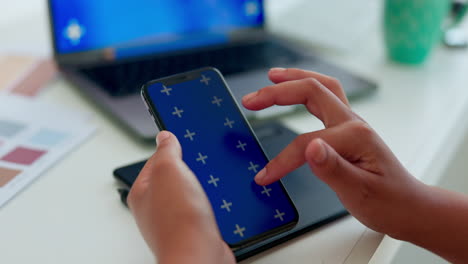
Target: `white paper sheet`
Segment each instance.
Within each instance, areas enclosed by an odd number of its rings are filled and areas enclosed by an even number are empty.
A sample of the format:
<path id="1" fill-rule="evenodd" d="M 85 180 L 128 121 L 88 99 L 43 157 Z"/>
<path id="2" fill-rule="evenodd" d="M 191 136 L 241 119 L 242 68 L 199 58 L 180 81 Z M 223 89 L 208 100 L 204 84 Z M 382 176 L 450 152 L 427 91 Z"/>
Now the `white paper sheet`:
<path id="1" fill-rule="evenodd" d="M 96 128 L 91 122 L 89 115 L 67 110 L 53 105 L 43 103 L 37 100 L 14 96 L 0 96 L 0 207 L 12 198 L 52 166 L 58 163 L 68 153 L 79 146 L 83 141 L 91 136 Z"/>

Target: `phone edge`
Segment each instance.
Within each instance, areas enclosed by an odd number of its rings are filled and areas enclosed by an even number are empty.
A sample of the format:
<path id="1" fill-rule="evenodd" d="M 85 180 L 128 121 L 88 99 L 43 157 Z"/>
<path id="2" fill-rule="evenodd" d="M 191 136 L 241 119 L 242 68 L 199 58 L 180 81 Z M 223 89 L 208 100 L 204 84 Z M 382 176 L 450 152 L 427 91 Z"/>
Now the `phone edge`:
<path id="1" fill-rule="evenodd" d="M 188 74 L 200 73 L 211 70 L 216 72 L 221 79 L 233 101 L 244 122 L 247 126 L 250 132 L 260 147 L 261 151 L 268 161 L 270 160 L 253 129 L 241 109 L 239 104 L 233 95 L 222 73 L 217 68 L 211 67 L 202 68 L 173 75 L 153 80 L 148 82 L 142 86 L 141 93 L 142 99 L 154 121 L 160 131 L 167 130 L 162 121 L 162 119 L 153 103 L 148 98 L 148 88 L 155 83 L 160 83 L 164 80 L 169 79 Z M 291 222 L 248 239 L 235 244 L 231 244 L 226 242 L 230 248 L 234 251 L 246 248 L 260 242 L 290 230 L 298 224 L 299 220 L 299 213 L 288 192 L 281 181 L 279 181 L 281 187 L 288 199 L 294 210 L 295 216 L 294 221 Z"/>

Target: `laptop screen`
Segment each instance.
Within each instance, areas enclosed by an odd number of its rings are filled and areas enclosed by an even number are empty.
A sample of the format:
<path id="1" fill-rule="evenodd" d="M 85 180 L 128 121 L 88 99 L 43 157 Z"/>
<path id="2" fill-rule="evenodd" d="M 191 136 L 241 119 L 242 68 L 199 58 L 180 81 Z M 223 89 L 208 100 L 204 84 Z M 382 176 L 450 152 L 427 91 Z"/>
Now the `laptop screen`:
<path id="1" fill-rule="evenodd" d="M 236 31 L 248 28 L 261 27 L 264 22 L 263 0 L 116 0 L 50 0 L 51 15 L 56 53 L 61 54 L 98 50 L 111 49 L 121 57 L 150 52 L 156 53 L 224 43 L 229 41 L 229 35 Z"/>

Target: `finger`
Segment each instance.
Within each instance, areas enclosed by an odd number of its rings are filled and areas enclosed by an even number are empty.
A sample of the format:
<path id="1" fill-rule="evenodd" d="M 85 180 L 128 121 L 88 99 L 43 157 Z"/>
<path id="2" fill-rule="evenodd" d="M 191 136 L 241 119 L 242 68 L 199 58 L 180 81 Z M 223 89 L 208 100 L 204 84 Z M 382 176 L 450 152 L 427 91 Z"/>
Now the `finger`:
<path id="1" fill-rule="evenodd" d="M 136 179 L 135 184 L 139 184 L 146 185 L 150 177 L 157 174 L 153 171 L 158 162 L 161 162 L 165 160 L 169 160 L 174 161 L 181 160 L 182 156 L 181 146 L 176 137 L 171 133 L 167 131 L 163 131 L 158 134 L 156 139 L 157 143 L 157 150 L 147 162 L 141 172 L 138 178 Z"/>
<path id="2" fill-rule="evenodd" d="M 194 174 L 182 159 L 182 151 L 180 143 L 175 135 L 167 131 L 162 131 L 157 138 L 158 147 L 156 152 L 151 159 L 151 166 L 148 166 L 149 177 L 148 182 L 151 188 L 160 190 L 163 188 L 178 190 L 179 188 L 180 192 L 178 195 L 189 195 L 197 193 L 197 195 L 204 194 L 200 184 Z M 173 194 L 177 194 L 177 192 L 172 192 Z"/>
<path id="3" fill-rule="evenodd" d="M 182 157 L 182 152 L 180 144 L 177 138 L 171 132 L 167 131 L 161 131 L 157 136 L 156 140 L 157 142 L 157 150 L 156 152 L 157 156 L 172 158 L 177 158 L 181 159 Z"/>
<path id="4" fill-rule="evenodd" d="M 288 174 L 301 166 L 306 162 L 305 152 L 309 143 L 315 139 L 320 138 L 327 142 L 340 153 L 346 155 L 349 153 L 358 153 L 357 151 L 362 143 L 361 141 L 355 139 L 358 135 L 358 129 L 356 129 L 360 123 L 356 122 L 355 123 L 347 123 L 327 129 L 304 134 L 297 137 L 279 154 L 268 163 L 263 170 L 260 171 L 255 178 L 256 183 L 260 185 L 268 185 L 279 180 Z"/>
<path id="5" fill-rule="evenodd" d="M 318 81 L 314 77 L 300 80 L 290 81 L 266 87 L 254 93 L 248 95 L 243 98 L 243 103 L 246 108 L 250 110 L 261 110 L 276 105 L 292 105 L 301 104 L 305 105 L 308 111 L 320 119 L 328 127 L 332 126 L 354 119 L 356 116 L 347 105 L 343 103 L 340 99 Z"/>
<path id="6" fill-rule="evenodd" d="M 367 172 L 355 166 L 341 156 L 329 145 L 323 139 L 314 139 L 308 146 L 306 152 L 306 158 L 309 165 L 314 174 L 333 189 L 336 193 L 341 194 L 347 192 L 360 182 L 362 182 L 362 177 Z"/>
<path id="7" fill-rule="evenodd" d="M 283 68 L 274 68 L 269 71 L 269 77 L 271 81 L 277 84 L 280 83 L 294 80 L 298 80 L 308 78 L 315 78 L 320 82 L 341 100 L 345 104 L 349 107 L 349 102 L 343 89 L 339 81 L 335 78 L 322 74 L 315 72 L 294 68 L 285 69 Z"/>
<path id="8" fill-rule="evenodd" d="M 180 145 L 176 137 L 171 133 L 167 131 L 163 131 L 158 134 L 156 139 L 157 143 L 157 150 L 147 162 L 141 171 L 131 188 L 129 195 L 129 206 L 131 207 L 133 201 L 137 200 L 144 195 L 148 187 L 151 180 L 154 176 L 159 174 L 155 170 L 157 163 L 165 159 L 170 159 L 174 161 L 181 160 L 182 153 Z"/>

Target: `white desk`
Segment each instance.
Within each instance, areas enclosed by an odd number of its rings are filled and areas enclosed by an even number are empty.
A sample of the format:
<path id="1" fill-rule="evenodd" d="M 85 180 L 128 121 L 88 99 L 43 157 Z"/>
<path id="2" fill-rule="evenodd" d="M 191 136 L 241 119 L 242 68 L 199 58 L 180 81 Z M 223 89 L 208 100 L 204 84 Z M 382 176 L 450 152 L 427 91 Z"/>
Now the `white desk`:
<path id="1" fill-rule="evenodd" d="M 98 134 L 49 171 L 0 210 L 0 263 L 152 263 L 152 257 L 133 222 L 128 210 L 121 205 L 116 194 L 112 171 L 115 167 L 148 157 L 153 151 L 152 146 L 143 146 L 125 134 L 90 102 L 82 97 L 63 80 L 56 80 L 39 99 L 65 105 L 68 107 L 95 113 L 95 122 L 99 127 Z M 367 38 L 362 40 L 361 48 L 350 54 L 338 53 L 323 49 L 324 55 L 339 65 L 377 80 L 381 88 L 375 96 L 353 104 L 353 108 L 360 114 L 378 131 L 400 159 L 418 178 L 430 183 L 438 183 L 443 166 L 448 164 L 456 146 L 463 138 L 466 128 L 464 115 L 468 109 L 468 51 L 451 51 L 440 48 L 425 66 L 420 68 L 404 67 L 388 63 L 385 58 L 377 24 Z M 372 263 L 383 263 L 390 258 L 399 243 L 369 230 L 352 217 L 346 217 L 249 260 L 244 263 L 366 263 L 372 258 Z M 23 17 L 0 20 L 0 51 L 22 50 L 34 53 L 48 54 L 47 28 L 42 6 L 38 3 L 39 9 Z M 320 128 L 320 123 L 305 113 L 282 120 L 300 133 Z M 287 24 L 286 13 L 278 12 L 271 25 L 279 31 L 295 27 Z M 303 24 L 294 31 L 302 31 L 304 36 L 309 25 Z"/>

